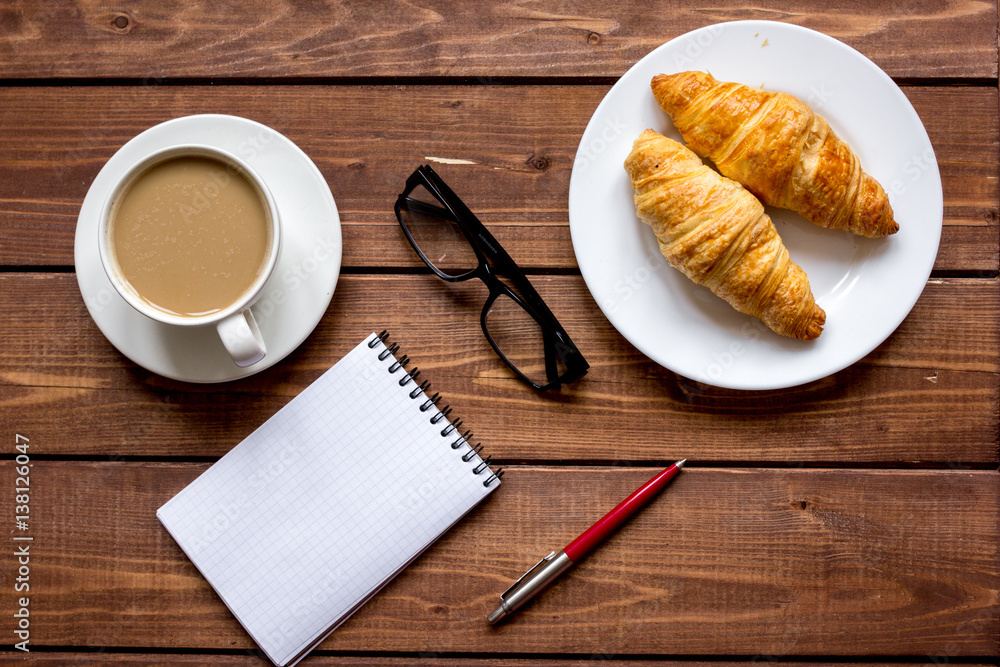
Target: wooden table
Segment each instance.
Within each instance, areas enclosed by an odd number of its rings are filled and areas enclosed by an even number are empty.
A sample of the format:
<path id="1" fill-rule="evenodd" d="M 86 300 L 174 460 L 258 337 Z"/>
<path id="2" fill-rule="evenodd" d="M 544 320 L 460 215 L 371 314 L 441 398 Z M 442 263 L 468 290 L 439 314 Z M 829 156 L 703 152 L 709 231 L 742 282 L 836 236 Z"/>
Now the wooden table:
<path id="1" fill-rule="evenodd" d="M 752 9 L 739 2 L 495 2 L 475 4 L 435 0 L 415 3 L 5 3 L 0 9 L 0 395 L 2 533 L 14 532 L 16 435 L 31 440 L 30 657 L 39 662 L 262 665 L 253 643 L 153 516 L 156 509 L 372 331 L 389 328 L 508 470 L 503 488 L 322 644 L 306 664 L 518 665 L 526 657 L 551 666 L 660 657 L 679 662 L 775 660 L 905 662 L 994 661 L 1000 652 L 998 552 L 998 421 L 1000 357 L 997 4 L 989 2 L 769 2 Z M 618 76 L 656 45 L 709 23 L 746 18 L 776 19 L 824 31 L 868 55 L 900 85 L 927 126 L 943 177 L 945 228 L 934 272 L 913 312 L 884 344 L 848 369 L 803 387 L 767 392 L 726 391 L 674 375 L 630 347 L 601 314 L 579 275 L 568 234 L 567 191 L 575 150 L 591 113 Z M 74 273 L 73 235 L 83 196 L 102 165 L 131 137 L 163 120 L 204 111 L 241 115 L 272 126 L 306 150 L 325 176 L 340 208 L 344 235 L 343 271 L 328 313 L 305 343 L 281 364 L 248 379 L 207 387 L 166 380 L 129 362 L 101 335 L 84 306 Z M 451 290 L 423 268 L 399 232 L 391 207 L 408 174 L 429 156 L 464 161 L 436 165 L 519 262 L 592 363 L 585 379 L 543 398 L 513 379 L 488 348 L 475 318 L 484 292 L 473 284 Z M 500 591 L 540 555 L 565 543 L 659 467 L 683 456 L 692 462 L 667 493 L 515 621 L 495 631 L 483 621 Z M 8 651 L 14 642 L 17 560 L 10 540 L 0 556 L 0 636 Z"/>

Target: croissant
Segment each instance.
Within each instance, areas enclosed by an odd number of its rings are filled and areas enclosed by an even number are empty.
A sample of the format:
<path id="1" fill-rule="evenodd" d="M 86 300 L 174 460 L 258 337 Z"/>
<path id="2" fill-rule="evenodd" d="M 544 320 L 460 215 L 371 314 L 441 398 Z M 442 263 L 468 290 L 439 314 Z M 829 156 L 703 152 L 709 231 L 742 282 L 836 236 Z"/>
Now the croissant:
<path id="1" fill-rule="evenodd" d="M 805 272 L 792 261 L 773 224 L 759 201 L 743 187 L 706 166 L 698 156 L 680 143 L 647 129 L 634 143 L 624 165 L 635 191 L 634 199 L 638 217 L 651 226 L 658 239 L 660 250 L 669 263 L 698 284 L 705 285 L 739 311 L 759 318 L 776 333 L 805 340 L 815 339 L 821 334 L 826 314 L 815 302 Z"/>
<path id="2" fill-rule="evenodd" d="M 878 182 L 862 170 L 859 160 L 847 144 L 838 137 L 823 118 L 816 114 L 803 102 L 789 94 L 767 92 L 736 83 L 719 82 L 708 73 L 693 71 L 669 75 L 659 74 L 652 79 L 651 88 L 658 103 L 671 118 L 690 148 L 700 156 L 710 158 L 722 174 L 741 183 L 767 204 L 792 210 L 821 227 L 843 229 L 868 237 L 884 237 L 899 230 L 886 194 Z"/>

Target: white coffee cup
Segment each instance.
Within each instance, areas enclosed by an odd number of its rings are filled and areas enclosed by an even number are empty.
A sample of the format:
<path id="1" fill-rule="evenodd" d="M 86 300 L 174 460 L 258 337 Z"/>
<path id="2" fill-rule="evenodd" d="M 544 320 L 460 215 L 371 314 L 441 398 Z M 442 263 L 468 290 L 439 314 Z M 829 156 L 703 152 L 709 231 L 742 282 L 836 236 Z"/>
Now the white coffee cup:
<path id="1" fill-rule="evenodd" d="M 281 226 L 277 207 L 272 195 L 263 180 L 247 163 L 231 153 L 211 146 L 192 144 L 182 144 L 161 149 L 139 160 L 125 172 L 112 189 L 102 208 L 99 226 L 99 251 L 104 270 L 115 289 L 129 305 L 146 317 L 166 325 L 189 327 L 215 326 L 222 343 L 236 364 L 241 367 L 251 366 L 266 356 L 266 346 L 250 308 L 259 298 L 277 263 L 281 241 Z M 219 311 L 204 315 L 181 315 L 158 308 L 141 296 L 125 278 L 116 258 L 111 230 L 116 205 L 132 184 L 155 165 L 179 157 L 206 157 L 219 162 L 247 180 L 260 197 L 269 234 L 269 247 L 266 251 L 266 259 L 258 275 L 238 299 Z"/>

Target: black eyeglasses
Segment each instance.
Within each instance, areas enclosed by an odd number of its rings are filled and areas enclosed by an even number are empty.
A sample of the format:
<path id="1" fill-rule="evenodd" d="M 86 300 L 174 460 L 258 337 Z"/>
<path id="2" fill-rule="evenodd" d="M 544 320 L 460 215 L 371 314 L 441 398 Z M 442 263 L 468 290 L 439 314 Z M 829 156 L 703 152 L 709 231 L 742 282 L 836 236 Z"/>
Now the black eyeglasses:
<path id="1" fill-rule="evenodd" d="M 419 168 L 408 178 L 405 190 L 399 195 L 395 204 L 396 216 L 407 238 L 420 257 L 437 276 L 452 283 L 478 277 L 486 284 L 490 293 L 481 311 L 481 326 L 490 344 L 503 361 L 524 381 L 541 390 L 576 380 L 586 372 L 589 365 L 526 277 L 487 229 L 430 167 L 425 165 Z M 510 284 L 501 280 L 498 275 L 508 279 Z"/>

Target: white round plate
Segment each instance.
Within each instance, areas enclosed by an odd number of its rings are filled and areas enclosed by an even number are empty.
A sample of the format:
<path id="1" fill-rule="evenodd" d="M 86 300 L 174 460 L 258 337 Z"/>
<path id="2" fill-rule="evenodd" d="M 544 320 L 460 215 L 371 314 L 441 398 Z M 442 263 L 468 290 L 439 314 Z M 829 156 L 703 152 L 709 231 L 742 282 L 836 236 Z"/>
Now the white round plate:
<path id="1" fill-rule="evenodd" d="M 929 138 L 916 112 L 893 81 L 866 57 L 835 39 L 802 27 L 769 21 L 740 21 L 709 26 L 683 35 L 652 51 L 622 76 L 599 105 L 583 135 L 574 163 L 569 193 L 569 219 L 575 254 L 589 290 L 614 327 L 646 356 L 677 373 L 715 386 L 757 390 L 787 387 L 815 380 L 845 368 L 870 352 L 895 330 L 919 297 L 933 266 L 942 229 L 943 199 L 939 172 Z M 722 300 L 669 266 L 660 253 L 652 230 L 635 216 L 632 187 L 622 165 L 636 137 L 649 127 L 683 143 L 683 139 L 652 96 L 649 83 L 655 74 L 707 70 L 717 78 L 792 94 L 811 105 L 856 152 L 865 170 L 879 181 L 888 193 L 901 231 L 886 239 L 869 239 L 815 226 L 791 211 L 767 208 L 793 260 L 805 269 L 818 302 L 828 315 L 823 334 L 816 341 L 804 342 L 776 335 L 756 319 L 740 314 Z"/>
<path id="2" fill-rule="evenodd" d="M 343 250 L 339 214 L 327 182 L 309 157 L 286 137 L 262 124 L 239 117 L 209 114 L 177 118 L 152 127 L 133 138 L 111 157 L 92 183 L 81 208 L 75 239 L 75 266 L 80 289 L 91 316 L 109 341 L 133 362 L 159 375 L 178 380 L 203 383 L 228 381 L 257 373 L 277 363 L 300 345 L 320 321 L 331 300 L 339 275 Z M 256 170 L 271 190 L 279 210 L 283 234 L 280 257 L 259 301 L 251 308 L 267 346 L 266 358 L 246 368 L 237 367 L 224 348 L 213 326 L 193 328 L 159 324 L 136 311 L 121 298 L 105 275 L 98 251 L 98 225 L 101 208 L 112 186 L 131 164 L 159 149 L 178 143 L 198 143 L 218 147 L 240 156 Z"/>

